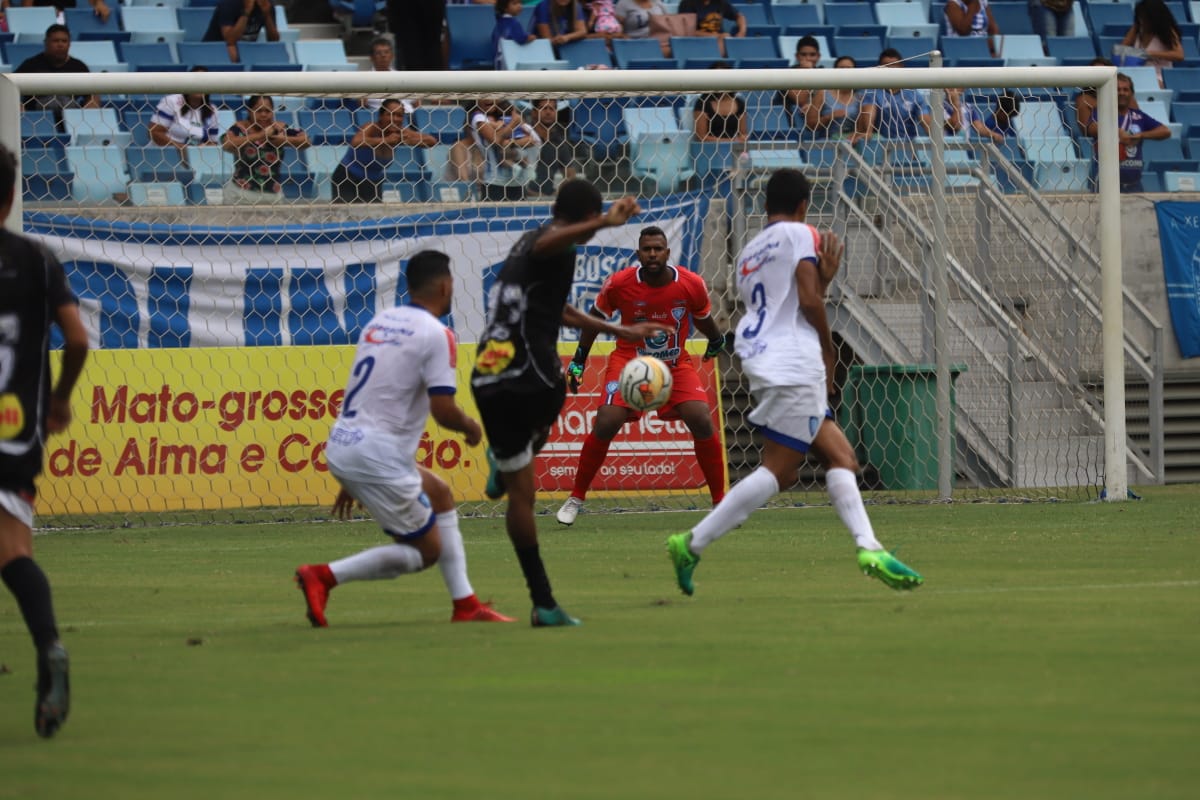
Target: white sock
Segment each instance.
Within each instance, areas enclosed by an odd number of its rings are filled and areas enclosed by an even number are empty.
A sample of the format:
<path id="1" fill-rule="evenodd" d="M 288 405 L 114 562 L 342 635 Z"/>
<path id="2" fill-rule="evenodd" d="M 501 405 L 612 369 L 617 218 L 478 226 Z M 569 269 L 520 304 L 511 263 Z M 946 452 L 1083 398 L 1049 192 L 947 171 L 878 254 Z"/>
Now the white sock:
<path id="1" fill-rule="evenodd" d="M 760 467 L 733 486 L 717 506 L 712 509 L 692 530 L 690 549 L 697 554 L 710 544 L 745 521 L 751 513 L 762 505 L 779 491 L 778 480 L 766 467 Z"/>
<path id="2" fill-rule="evenodd" d="M 459 528 L 457 512 L 453 509 L 436 515 L 436 520 L 441 542 L 441 553 L 438 563 L 444 582 L 453 600 L 465 598 L 474 594 L 467 572 L 465 551 L 462 536 Z"/>
<path id="3" fill-rule="evenodd" d="M 870 550 L 881 550 L 885 548 L 876 539 L 859 490 L 855 474 L 851 470 L 843 468 L 835 468 L 827 471 L 826 477 L 827 489 L 833 505 L 842 521 L 849 530 L 859 548 Z"/>
<path id="4" fill-rule="evenodd" d="M 422 556 L 415 548 L 405 544 L 395 543 L 369 549 L 343 559 L 333 562 L 329 566 L 339 585 L 349 581 L 377 580 L 394 578 L 404 574 L 418 572 L 424 568 Z"/>

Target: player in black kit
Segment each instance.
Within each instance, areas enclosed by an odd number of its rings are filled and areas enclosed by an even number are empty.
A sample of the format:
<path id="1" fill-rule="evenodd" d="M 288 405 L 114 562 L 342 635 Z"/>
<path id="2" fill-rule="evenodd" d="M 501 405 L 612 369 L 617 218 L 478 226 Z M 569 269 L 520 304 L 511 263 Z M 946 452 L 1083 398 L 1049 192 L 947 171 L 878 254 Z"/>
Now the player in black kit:
<path id="1" fill-rule="evenodd" d="M 65 429 L 71 418 L 69 398 L 87 356 L 88 341 L 75 298 L 68 288 L 62 266 L 43 246 L 0 227 L 0 577 L 15 597 L 36 647 L 38 675 L 34 726 L 41 737 L 51 737 L 66 720 L 69 708 L 68 656 L 58 637 L 49 582 L 32 557 L 32 528 L 35 479 L 42 470 L 44 436 Z M 17 177 L 15 157 L 0 144 L 0 226 L 12 210 Z M 58 324 L 65 339 L 61 372 L 52 389 L 48 354 L 50 323 Z"/>
<path id="2" fill-rule="evenodd" d="M 658 324 L 613 325 L 565 303 L 575 275 L 576 245 L 588 242 L 599 229 L 622 225 L 641 210 L 634 197 L 615 200 L 604 214 L 601 193 L 586 180 L 572 179 L 559 187 L 551 222 L 522 236 L 510 251 L 490 295 L 488 322 L 478 349 L 470 383 L 488 439 L 491 467 L 486 494 L 495 499 L 507 492 L 506 528 L 527 582 L 533 604 L 531 623 L 536 627 L 580 624 L 555 602 L 539 551 L 534 508 L 536 489 L 533 458 L 542 448 L 565 400 L 566 384 L 557 347 L 559 327 L 566 326 L 637 340 L 667 329 Z"/>

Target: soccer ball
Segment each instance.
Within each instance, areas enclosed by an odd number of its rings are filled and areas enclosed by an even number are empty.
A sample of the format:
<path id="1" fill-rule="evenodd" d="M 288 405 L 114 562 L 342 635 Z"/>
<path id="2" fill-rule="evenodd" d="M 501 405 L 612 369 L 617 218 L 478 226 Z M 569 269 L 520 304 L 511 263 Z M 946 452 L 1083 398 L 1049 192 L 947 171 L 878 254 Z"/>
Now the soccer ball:
<path id="1" fill-rule="evenodd" d="M 619 390 L 622 398 L 627 405 L 640 411 L 647 411 L 657 409 L 667 404 L 670 398 L 672 386 L 672 375 L 670 369 L 660 360 L 651 356 L 641 356 L 631 360 L 623 367 L 619 381 Z"/>

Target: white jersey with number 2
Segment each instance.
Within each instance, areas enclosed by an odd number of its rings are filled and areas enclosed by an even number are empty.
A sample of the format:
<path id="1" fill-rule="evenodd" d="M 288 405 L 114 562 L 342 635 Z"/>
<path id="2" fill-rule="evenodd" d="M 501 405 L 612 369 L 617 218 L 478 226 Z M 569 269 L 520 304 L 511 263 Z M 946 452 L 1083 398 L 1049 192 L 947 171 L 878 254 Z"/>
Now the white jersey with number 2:
<path id="1" fill-rule="evenodd" d="M 457 345 L 453 333 L 428 311 L 416 306 L 402 306 L 384 310 L 369 322 L 360 336 L 338 420 L 334 424 L 326 450 L 335 473 L 362 480 L 412 472 L 416 452 L 428 418 L 430 394 L 455 394 Z"/>
<path id="2" fill-rule="evenodd" d="M 746 310 L 737 327 L 735 348 L 750 382 L 751 390 L 772 386 L 825 385 L 826 374 L 818 332 L 808 323 L 800 308 L 795 273 L 799 261 L 810 260 L 816 270 L 819 237 L 815 229 L 805 223 L 780 221 L 768 225 L 742 249 L 736 265 L 737 288 Z"/>

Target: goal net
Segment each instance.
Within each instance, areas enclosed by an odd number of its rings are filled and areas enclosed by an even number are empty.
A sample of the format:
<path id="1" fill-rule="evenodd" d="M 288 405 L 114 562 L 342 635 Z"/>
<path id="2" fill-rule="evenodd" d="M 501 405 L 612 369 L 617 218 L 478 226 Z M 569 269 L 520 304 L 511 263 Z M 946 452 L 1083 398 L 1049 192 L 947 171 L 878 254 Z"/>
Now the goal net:
<path id="1" fill-rule="evenodd" d="M 323 442 L 343 400 L 356 337 L 373 314 L 405 299 L 404 267 L 411 254 L 433 247 L 451 255 L 457 290 L 449 320 L 459 339 L 460 402 L 475 415 L 467 381 L 494 277 L 518 236 L 548 219 L 555 186 L 569 176 L 587 177 L 610 198 L 634 194 L 645 210 L 623 227 L 604 230 L 578 252 L 571 302 L 588 310 L 605 278 L 636 262 L 639 232 L 654 225 L 667 235 L 672 260 L 705 278 L 719 328 L 731 331 L 742 311 L 731 276 L 739 249 L 764 226 L 763 185 L 774 169 L 795 166 L 814 182 L 809 222 L 842 236 L 848 249 L 828 302 L 838 351 L 836 414 L 859 455 L 867 498 L 897 500 L 1124 497 L 1126 484 L 1161 480 L 1161 435 L 1153 408 L 1162 391 L 1151 370 L 1162 328 L 1120 288 L 1115 167 L 1103 150 L 1116 151 L 1111 68 L 894 69 L 553 71 L 474 73 L 206 73 L 0 76 L 0 137 L 21 152 L 23 183 L 14 223 L 46 244 L 65 264 L 95 348 L 75 397 L 73 427 L 49 441 L 39 503 L 42 524 L 107 524 L 164 520 L 291 519 L 321 516 L 336 491 L 323 461 Z M 687 425 L 649 413 L 620 430 L 588 492 L 588 510 L 698 509 L 710 503 Z M 537 464 L 541 511 L 555 510 L 573 487 L 581 448 L 602 399 L 609 341 L 593 347 L 579 394 L 571 394 Z M 731 483 L 757 467 L 760 441 L 745 417 L 752 403 L 735 358 L 702 361 L 703 337 L 687 343 L 707 388 Z M 466 510 L 485 515 L 503 510 L 484 496 L 485 454 L 431 422 L 417 458 L 449 479 Z M 1083 89 L 1100 97 L 1100 159 L 1075 125 L 1075 102 Z M 814 462 L 776 502 L 824 503 L 822 472 Z M 569 360 L 577 334 L 563 329 L 559 352 Z"/>

